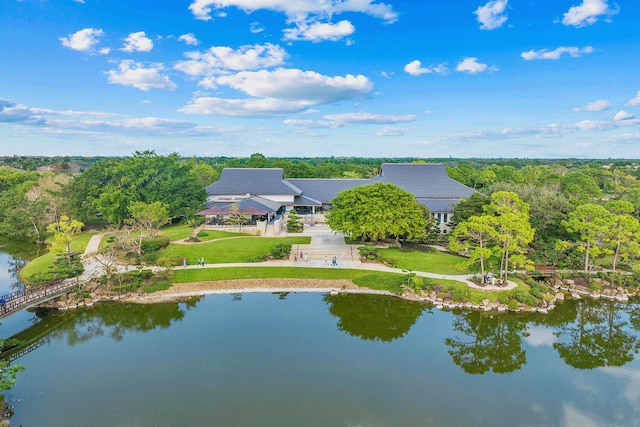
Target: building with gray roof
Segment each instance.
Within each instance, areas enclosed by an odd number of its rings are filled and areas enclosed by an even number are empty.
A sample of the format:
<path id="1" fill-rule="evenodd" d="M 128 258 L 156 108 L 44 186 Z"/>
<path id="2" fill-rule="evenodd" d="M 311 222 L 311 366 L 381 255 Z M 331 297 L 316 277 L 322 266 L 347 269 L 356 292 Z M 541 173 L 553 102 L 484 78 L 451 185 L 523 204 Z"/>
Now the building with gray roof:
<path id="1" fill-rule="evenodd" d="M 417 201 L 429 207 L 430 211 L 438 221 L 443 232 L 447 232 L 449 228 L 447 224 L 451 217 L 455 205 L 459 200 L 470 196 L 475 191 L 449 177 L 443 164 L 427 163 L 385 163 L 381 165 L 379 176 L 369 179 L 323 179 L 285 178 L 283 168 L 232 168 L 224 169 L 218 181 L 206 187 L 208 195 L 208 207 L 245 200 L 244 206 L 248 205 L 248 199 L 259 201 L 261 206 L 268 206 L 270 219 L 280 213 L 294 208 L 300 213 L 309 213 L 314 214 L 331 208 L 331 202 L 340 192 L 360 186 L 380 182 L 393 184 L 414 195 Z"/>

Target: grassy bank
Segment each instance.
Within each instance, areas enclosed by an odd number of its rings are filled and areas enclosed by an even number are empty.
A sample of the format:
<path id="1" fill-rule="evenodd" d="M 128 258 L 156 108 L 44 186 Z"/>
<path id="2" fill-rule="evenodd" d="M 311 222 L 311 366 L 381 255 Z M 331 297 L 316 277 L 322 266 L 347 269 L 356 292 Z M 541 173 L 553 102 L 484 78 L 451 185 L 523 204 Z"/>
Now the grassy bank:
<path id="1" fill-rule="evenodd" d="M 306 279 L 340 280 L 345 279 L 352 280 L 356 285 L 372 289 L 385 290 L 400 294 L 402 291 L 401 286 L 404 281 L 404 275 L 395 273 L 373 272 L 365 270 L 349 269 L 282 267 L 230 267 L 223 268 L 175 270 L 171 282 L 176 283 L 183 283 L 205 281 L 249 279 L 269 279 L 273 278 Z"/>
<path id="2" fill-rule="evenodd" d="M 355 269 L 310 268 L 289 267 L 222 267 L 222 268 L 174 270 L 171 283 L 185 283 L 223 280 L 266 279 L 281 278 L 294 279 L 351 280 L 358 286 L 376 290 L 384 290 L 399 294 L 403 292 L 402 285 L 406 283 L 406 275 L 397 273 L 379 272 Z M 479 305 L 485 298 L 492 302 L 507 298 L 514 291 L 505 291 L 487 292 L 470 288 L 465 283 L 453 280 L 420 278 L 425 287 L 436 289 L 442 297 L 450 296 L 457 301 L 469 301 Z M 520 284 L 518 288 L 529 289 L 526 285 Z"/>
<path id="3" fill-rule="evenodd" d="M 29 278 L 40 275 L 49 271 L 60 254 L 50 250 L 50 252 L 31 261 L 21 269 L 19 275 L 21 280 L 27 284 L 31 284 Z M 84 253 L 86 247 L 91 237 L 95 233 L 84 232 L 75 236 L 70 245 L 71 251 L 80 254 Z"/>
<path id="4" fill-rule="evenodd" d="M 468 274 L 474 273 L 460 264 L 465 260 L 460 257 L 435 250 L 427 251 L 412 251 L 402 250 L 398 248 L 387 248 L 385 249 L 376 249 L 380 257 L 380 260 L 403 270 L 409 270 L 452 275 Z"/>

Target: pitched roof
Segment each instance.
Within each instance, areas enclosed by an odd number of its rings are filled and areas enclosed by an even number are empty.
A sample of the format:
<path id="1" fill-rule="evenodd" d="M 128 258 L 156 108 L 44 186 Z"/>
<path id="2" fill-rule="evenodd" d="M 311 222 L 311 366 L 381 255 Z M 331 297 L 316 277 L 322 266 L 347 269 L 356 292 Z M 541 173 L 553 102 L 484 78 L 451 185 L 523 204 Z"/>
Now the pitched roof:
<path id="1" fill-rule="evenodd" d="M 197 213 L 196 215 L 228 215 L 232 205 L 237 204 L 240 208 L 240 213 L 244 213 L 252 215 L 265 215 L 270 212 L 276 212 L 281 208 L 281 204 L 261 197 L 254 196 L 252 197 L 232 202 L 208 202 L 205 209 Z"/>
<path id="2" fill-rule="evenodd" d="M 373 182 L 369 179 L 312 179 L 299 178 L 295 179 L 288 179 L 291 183 L 302 190 L 304 196 L 325 204 L 329 203 L 337 196 L 339 192 L 363 185 L 371 184 Z"/>
<path id="3" fill-rule="evenodd" d="M 248 193 L 254 195 L 289 195 L 298 196 L 303 192 L 285 179 L 283 169 L 277 168 L 224 168 L 218 181 L 206 187 L 207 193 L 211 195 L 240 195 Z"/>
<path id="4" fill-rule="evenodd" d="M 382 163 L 380 176 L 373 179 L 378 182 L 392 183 L 411 193 L 417 198 L 454 199 L 466 198 L 473 194 L 475 190 L 460 183 L 449 177 L 443 164 L 430 163 Z"/>

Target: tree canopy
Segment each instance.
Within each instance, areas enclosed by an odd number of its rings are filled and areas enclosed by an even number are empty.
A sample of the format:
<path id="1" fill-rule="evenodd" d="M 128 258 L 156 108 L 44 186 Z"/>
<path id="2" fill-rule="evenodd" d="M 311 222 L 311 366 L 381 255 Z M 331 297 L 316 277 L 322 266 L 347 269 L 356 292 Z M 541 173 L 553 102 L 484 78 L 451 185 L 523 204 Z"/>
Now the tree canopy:
<path id="1" fill-rule="evenodd" d="M 162 156 L 157 155 L 152 151 L 137 152 L 131 157 L 123 159 L 110 159 L 95 163 L 75 180 L 70 188 L 69 197 L 80 218 L 87 218 L 98 212 L 111 223 L 118 224 L 131 217 L 130 207 L 136 202 L 150 203 L 159 202 L 166 206 L 170 217 L 193 214 L 202 207 L 206 199 L 206 191 L 198 181 L 198 176 L 192 173 L 188 163 L 180 161 L 177 154 Z"/>
<path id="2" fill-rule="evenodd" d="M 333 230 L 341 232 L 351 237 L 368 241 L 374 241 L 386 238 L 401 239 L 412 239 L 425 236 L 428 225 L 423 212 L 413 195 L 393 184 L 381 183 L 361 186 L 340 192 L 332 202 L 333 206 L 327 217 L 328 224 Z"/>

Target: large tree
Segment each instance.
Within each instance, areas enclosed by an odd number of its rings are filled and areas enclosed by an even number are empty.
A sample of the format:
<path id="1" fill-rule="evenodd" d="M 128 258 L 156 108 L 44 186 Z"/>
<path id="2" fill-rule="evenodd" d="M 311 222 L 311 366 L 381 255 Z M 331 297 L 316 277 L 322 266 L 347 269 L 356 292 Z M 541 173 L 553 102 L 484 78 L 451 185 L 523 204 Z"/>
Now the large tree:
<path id="1" fill-rule="evenodd" d="M 197 176 L 192 173 L 188 162 L 180 161 L 177 154 L 162 156 L 157 155 L 153 151 L 137 152 L 131 157 L 123 159 L 109 159 L 96 163 L 77 178 L 71 187 L 69 195 L 78 214 L 83 218 L 87 218 L 96 212 L 100 212 L 112 224 L 121 224 L 132 215 L 128 208 L 135 202 L 153 203 L 160 202 L 166 206 L 170 217 L 177 217 L 183 215 L 192 215 L 202 207 L 206 199 L 206 191 L 198 181 Z"/>
<path id="2" fill-rule="evenodd" d="M 71 244 L 74 235 L 80 233 L 84 224 L 76 219 L 73 219 L 63 214 L 57 221 L 50 224 L 47 228 L 48 231 L 53 233 L 56 246 L 54 247 L 58 252 L 65 253 L 70 264 L 71 260 Z"/>
<path id="3" fill-rule="evenodd" d="M 607 226 L 604 233 L 604 242 L 608 244 L 613 253 L 612 270 L 616 271 L 619 259 L 628 259 L 640 255 L 640 222 L 630 214 L 634 212 L 634 207 L 630 202 L 622 201 L 609 202 L 605 205 L 606 209 L 611 213 Z"/>
<path id="4" fill-rule="evenodd" d="M 454 230 L 451 236 L 449 245 L 450 249 L 456 252 L 463 252 L 469 255 L 467 266 L 471 266 L 477 262 L 479 263 L 482 277 L 485 278 L 485 261 L 490 258 L 493 253 L 489 246 L 495 239 L 496 231 L 495 217 L 491 215 L 484 215 L 480 216 L 474 215 L 459 224 Z"/>
<path id="5" fill-rule="evenodd" d="M 368 241 L 374 241 L 386 238 L 401 239 L 412 239 L 424 236 L 427 226 L 422 210 L 413 195 L 393 184 L 381 183 L 361 186 L 340 192 L 332 202 L 333 207 L 327 216 L 327 223 L 333 230 L 341 232 L 351 237 Z"/>
<path id="6" fill-rule="evenodd" d="M 529 243 L 533 240 L 535 231 L 531 226 L 529 220 L 529 205 L 520 199 L 517 194 L 512 192 L 501 191 L 491 194 L 491 202 L 486 208 L 487 213 L 496 216 L 496 248 L 493 252 L 500 255 L 500 274 L 502 279 L 507 280 L 510 267 L 526 267 L 531 264 L 526 255 Z"/>
<path id="7" fill-rule="evenodd" d="M 569 232 L 578 234 L 580 240 L 576 243 L 581 251 L 585 252 L 584 261 L 584 271 L 588 272 L 591 262 L 590 257 L 599 255 L 605 248 L 598 243 L 604 238 L 610 224 L 611 215 L 604 206 L 591 203 L 587 203 L 578 206 L 574 211 L 570 213 L 567 220 L 561 222 Z"/>

